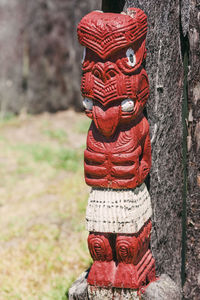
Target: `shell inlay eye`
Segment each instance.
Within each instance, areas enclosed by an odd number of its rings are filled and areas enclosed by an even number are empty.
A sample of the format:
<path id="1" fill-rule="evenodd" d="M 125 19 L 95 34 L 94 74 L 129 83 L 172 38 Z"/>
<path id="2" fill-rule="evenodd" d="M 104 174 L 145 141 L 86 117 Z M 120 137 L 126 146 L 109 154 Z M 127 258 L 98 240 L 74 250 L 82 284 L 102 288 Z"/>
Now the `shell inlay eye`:
<path id="1" fill-rule="evenodd" d="M 131 67 L 135 66 L 136 62 L 136 59 L 134 51 L 132 48 L 128 48 L 126 52 L 126 55 L 128 59 L 128 65 L 133 66 Z"/>
<path id="2" fill-rule="evenodd" d="M 86 47 L 84 47 L 83 50 L 83 54 L 81 62 L 83 65 L 86 55 Z"/>
<path id="3" fill-rule="evenodd" d="M 84 98 L 83 101 L 83 105 L 86 110 L 92 110 L 93 106 L 93 100 L 88 98 Z"/>
<path id="4" fill-rule="evenodd" d="M 123 112 L 129 112 L 133 111 L 134 107 L 134 101 L 131 99 L 126 99 L 122 101 L 121 104 L 121 108 Z"/>

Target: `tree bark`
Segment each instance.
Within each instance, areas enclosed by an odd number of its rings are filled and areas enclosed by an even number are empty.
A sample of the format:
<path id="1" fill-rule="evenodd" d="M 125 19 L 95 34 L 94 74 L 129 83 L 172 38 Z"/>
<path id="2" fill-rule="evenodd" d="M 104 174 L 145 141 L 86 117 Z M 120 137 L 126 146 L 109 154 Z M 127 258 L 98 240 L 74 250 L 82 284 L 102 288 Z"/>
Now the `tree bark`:
<path id="1" fill-rule="evenodd" d="M 189 61 L 188 78 L 187 82 L 188 86 L 188 108 L 189 112 L 188 119 L 188 130 L 187 145 L 188 155 L 187 176 L 188 180 L 187 201 L 187 237 L 186 260 L 186 282 L 184 287 L 185 299 L 192 299 L 196 300 L 199 299 L 200 291 L 200 223 L 199 219 L 200 213 L 200 208 L 199 204 L 200 196 L 200 58 L 200 1 L 191 0 L 189 3 L 189 9 L 185 9 L 188 14 L 187 23 L 185 35 L 188 35 L 188 49 Z M 183 5 L 183 17 L 185 14 L 185 10 Z M 187 1 L 183 1 L 183 2 L 186 7 Z"/>
<path id="2" fill-rule="evenodd" d="M 137 7 L 142 9 L 147 14 L 148 18 L 147 55 L 146 68 L 150 83 L 150 97 L 148 101 L 147 108 L 148 118 L 150 126 L 152 149 L 152 167 L 150 175 L 150 191 L 153 207 L 153 218 L 152 249 L 156 262 L 158 275 L 165 273 L 169 275 L 180 285 L 181 283 L 181 269 L 182 211 L 183 173 L 183 163 L 182 150 L 183 140 L 182 117 L 183 79 L 183 63 L 181 54 L 180 39 L 180 4 L 178 0 L 172 1 L 133 0 L 125 2 L 127 7 Z"/>
<path id="3" fill-rule="evenodd" d="M 133 6 L 141 8 L 147 13 L 149 22 L 149 29 L 147 41 L 148 56 L 146 65 L 151 85 L 151 93 L 147 108 L 149 120 L 151 127 L 153 164 L 151 174 L 150 189 L 154 210 L 154 227 L 152 239 L 152 247 L 156 260 L 158 274 L 165 272 L 175 279 L 177 283 L 184 285 L 185 299 L 199 299 L 200 291 L 200 230 L 199 216 L 200 210 L 198 201 L 200 197 L 200 97 L 200 63 L 199 59 L 200 53 L 200 2 L 195 0 L 169 1 L 165 2 L 143 1 L 125 1 L 128 7 Z"/>

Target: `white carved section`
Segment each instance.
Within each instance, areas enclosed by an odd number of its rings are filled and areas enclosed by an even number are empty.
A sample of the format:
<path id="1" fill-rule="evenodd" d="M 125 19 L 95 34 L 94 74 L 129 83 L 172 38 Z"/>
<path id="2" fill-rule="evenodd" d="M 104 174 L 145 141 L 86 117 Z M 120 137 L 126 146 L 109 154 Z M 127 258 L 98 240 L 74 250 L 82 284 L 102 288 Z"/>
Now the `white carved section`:
<path id="1" fill-rule="evenodd" d="M 152 216 L 152 210 L 151 205 L 150 196 L 145 184 L 143 183 L 142 185 L 133 189 L 122 190 L 104 189 L 92 188 L 89 198 L 88 203 L 86 214 L 86 218 L 87 228 L 88 231 L 99 232 L 126 233 L 135 233 L 139 231 L 147 220 Z"/>

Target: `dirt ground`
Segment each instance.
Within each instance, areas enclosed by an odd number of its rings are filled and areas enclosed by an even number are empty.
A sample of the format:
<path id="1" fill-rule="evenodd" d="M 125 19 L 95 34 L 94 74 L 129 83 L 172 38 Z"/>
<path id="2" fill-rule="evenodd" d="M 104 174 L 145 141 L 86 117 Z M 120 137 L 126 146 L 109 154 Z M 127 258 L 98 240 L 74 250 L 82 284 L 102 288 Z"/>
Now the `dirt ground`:
<path id="1" fill-rule="evenodd" d="M 1 149 L 0 160 L 0 253 L 1 257 L 0 266 L 0 300 L 61 300 L 66 299 L 65 293 L 75 278 L 90 265 L 90 258 L 87 248 L 87 234 L 84 221 L 85 211 L 89 189 L 84 182 L 82 161 L 88 127 L 90 122 L 85 115 L 70 110 L 54 114 L 44 114 L 37 116 L 22 114 L 17 117 L 10 116 L 0 120 L 0 145 Z"/>

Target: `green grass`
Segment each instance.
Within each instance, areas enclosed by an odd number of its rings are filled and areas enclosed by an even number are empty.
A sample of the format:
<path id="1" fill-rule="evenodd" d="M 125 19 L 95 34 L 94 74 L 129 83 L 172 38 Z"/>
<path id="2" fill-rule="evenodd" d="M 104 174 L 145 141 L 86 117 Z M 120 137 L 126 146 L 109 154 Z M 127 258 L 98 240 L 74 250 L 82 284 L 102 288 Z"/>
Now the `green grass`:
<path id="1" fill-rule="evenodd" d="M 78 121 L 75 126 L 75 130 L 79 133 L 84 133 L 85 135 L 88 131 L 89 127 L 91 123 L 91 119 L 87 118 L 86 119 Z"/>
<path id="2" fill-rule="evenodd" d="M 72 114 L 66 113 L 53 115 L 18 117 L 13 116 L 0 120 L 0 145 L 1 149 L 0 164 L 0 174 L 1 178 L 0 189 L 0 208 L 1 212 L 0 225 L 0 253 L 1 257 L 0 266 L 0 300 L 67 300 L 66 293 L 74 280 L 85 270 L 89 267 L 91 260 L 87 247 L 87 233 L 85 229 L 85 212 L 88 196 L 88 189 L 84 182 L 83 171 L 83 149 L 82 142 L 85 138 L 86 125 L 84 130 L 74 130 L 86 122 L 82 114 L 74 114 L 74 122 L 70 120 Z M 27 138 L 27 126 L 31 124 L 31 138 Z M 67 128 L 66 134 L 62 129 L 51 129 L 60 127 L 60 121 L 62 117 L 63 128 Z"/>
<path id="3" fill-rule="evenodd" d="M 51 138 L 56 140 L 61 143 L 63 143 L 67 141 L 67 134 L 64 130 L 60 129 L 45 129 L 44 131 L 43 129 L 43 134 Z"/>
<path id="4" fill-rule="evenodd" d="M 22 144 L 18 144 L 11 146 L 13 150 L 18 152 L 22 154 L 21 158 L 25 155 L 31 156 L 32 159 L 37 163 L 47 163 L 53 167 L 55 168 L 64 169 L 68 171 L 76 171 L 81 165 L 82 158 L 82 154 L 80 150 L 68 149 L 65 147 L 52 147 L 51 145 L 33 144 L 24 144 L 20 143 Z"/>

